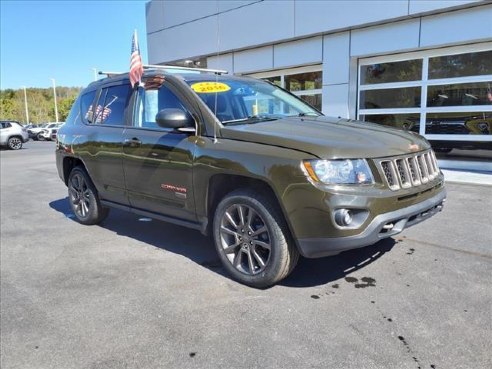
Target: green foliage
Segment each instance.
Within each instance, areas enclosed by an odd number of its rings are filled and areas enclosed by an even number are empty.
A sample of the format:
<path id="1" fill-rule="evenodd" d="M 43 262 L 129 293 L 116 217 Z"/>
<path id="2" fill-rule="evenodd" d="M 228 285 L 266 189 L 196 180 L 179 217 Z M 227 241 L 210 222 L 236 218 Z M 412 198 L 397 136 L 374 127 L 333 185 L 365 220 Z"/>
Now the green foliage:
<path id="1" fill-rule="evenodd" d="M 55 121 L 55 113 L 53 92 L 53 88 L 26 88 L 29 119 L 29 123 L 33 123 L 37 124 Z M 15 120 L 25 124 L 26 123 L 25 108 L 24 93 L 23 89 L 15 90 L 8 89 L 4 90 L 0 90 L 0 120 Z M 77 87 L 56 87 L 59 121 L 65 121 L 73 103 L 80 92 L 81 88 Z"/>

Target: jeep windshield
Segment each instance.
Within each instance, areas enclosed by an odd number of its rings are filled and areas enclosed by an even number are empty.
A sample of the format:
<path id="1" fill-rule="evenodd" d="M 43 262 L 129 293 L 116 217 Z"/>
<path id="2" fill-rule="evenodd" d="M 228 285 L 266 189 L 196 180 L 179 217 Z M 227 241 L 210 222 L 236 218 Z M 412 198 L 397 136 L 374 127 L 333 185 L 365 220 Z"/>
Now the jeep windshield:
<path id="1" fill-rule="evenodd" d="M 290 116 L 317 116 L 322 115 L 318 111 L 297 97 L 276 86 L 264 81 L 244 78 L 221 78 L 217 78 L 188 80 L 186 81 L 195 92 L 201 98 L 222 124 L 226 125 L 233 124 L 250 124 L 259 122 L 275 120 Z"/>

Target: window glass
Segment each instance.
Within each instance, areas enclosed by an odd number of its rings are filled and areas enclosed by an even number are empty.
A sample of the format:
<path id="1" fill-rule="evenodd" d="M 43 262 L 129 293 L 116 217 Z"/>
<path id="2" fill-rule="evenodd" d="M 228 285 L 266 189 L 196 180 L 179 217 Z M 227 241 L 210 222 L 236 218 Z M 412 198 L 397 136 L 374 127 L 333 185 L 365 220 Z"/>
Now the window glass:
<path id="1" fill-rule="evenodd" d="M 83 118 L 82 120 L 86 123 L 92 124 L 93 122 L 93 104 L 96 93 L 96 91 L 92 91 L 82 95 L 80 100 L 81 114 Z"/>
<path id="2" fill-rule="evenodd" d="M 485 135 L 490 135 L 492 131 L 492 112 L 463 112 L 461 113 L 427 113 L 426 118 L 425 134 L 462 134 Z"/>
<path id="3" fill-rule="evenodd" d="M 263 78 L 263 79 L 271 82 L 280 87 L 282 87 L 281 77 L 279 76 L 275 76 L 273 77 Z"/>
<path id="4" fill-rule="evenodd" d="M 160 83 L 156 84 L 153 84 L 149 82 L 144 85 L 145 87 L 139 89 L 139 94 L 138 113 L 136 119 L 136 125 L 139 127 L 157 129 L 164 129 L 159 126 L 156 121 L 156 117 L 159 111 L 163 109 L 176 108 L 187 112 L 187 110 L 176 95 L 165 85 L 161 83 L 165 81 L 162 79 Z"/>
<path id="5" fill-rule="evenodd" d="M 316 116 L 320 114 L 307 105 L 300 99 L 275 86 L 260 80 L 242 80 L 231 78 L 221 78 L 218 85 L 222 88 L 213 93 L 203 88 L 206 86 L 212 88 L 218 84 L 213 80 L 206 81 L 202 80 L 197 81 L 191 80 L 186 81 L 190 86 L 207 105 L 220 121 L 224 123 L 233 123 L 238 124 L 255 123 L 266 120 L 272 121 L 287 116 L 300 114 Z"/>
<path id="6" fill-rule="evenodd" d="M 11 126 L 12 125 L 8 122 L 2 122 L 2 128 L 10 128 Z"/>
<path id="7" fill-rule="evenodd" d="M 321 70 L 316 72 L 302 73 L 298 74 L 288 75 L 285 76 L 285 88 L 290 91 L 298 91 L 318 89 L 322 88 L 322 74 Z"/>
<path id="8" fill-rule="evenodd" d="M 361 85 L 370 84 L 386 83 L 397 82 L 414 81 L 422 79 L 422 59 L 417 59 L 415 60 L 411 60 L 395 62 L 382 63 L 370 65 L 365 65 L 361 67 Z"/>
<path id="9" fill-rule="evenodd" d="M 448 106 L 458 106 L 481 105 L 492 105 L 492 81 L 490 82 L 454 84 L 431 86 L 428 87 L 427 102 L 427 107 Z"/>
<path id="10" fill-rule="evenodd" d="M 317 110 L 321 111 L 322 107 L 322 95 L 320 94 L 315 94 L 311 95 L 300 95 L 299 97 L 306 102 L 317 109 Z"/>
<path id="11" fill-rule="evenodd" d="M 125 117 L 124 119 L 125 110 L 131 90 L 130 89 L 130 85 L 119 85 L 103 89 L 97 103 L 94 113 L 95 118 L 94 122 L 98 124 L 113 125 L 125 125 Z"/>
<path id="12" fill-rule="evenodd" d="M 400 108 L 405 108 L 420 107 L 421 95 L 421 87 L 411 87 L 409 88 L 384 89 L 360 91 L 360 109 Z"/>
<path id="13" fill-rule="evenodd" d="M 363 121 L 375 123 L 399 129 L 412 131 L 418 133 L 420 124 L 420 114 L 379 114 L 375 115 L 361 115 L 360 118 Z"/>
<path id="14" fill-rule="evenodd" d="M 434 57 L 429 58 L 429 79 L 448 78 L 461 77 L 479 75 L 485 75 L 492 74 L 492 50 L 487 51 L 453 55 Z"/>

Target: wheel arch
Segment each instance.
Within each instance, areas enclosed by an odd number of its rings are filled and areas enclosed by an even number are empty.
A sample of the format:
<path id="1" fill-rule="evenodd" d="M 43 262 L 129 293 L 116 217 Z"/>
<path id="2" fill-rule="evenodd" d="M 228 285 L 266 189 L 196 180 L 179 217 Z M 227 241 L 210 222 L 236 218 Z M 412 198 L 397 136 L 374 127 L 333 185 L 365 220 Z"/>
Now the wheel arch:
<path id="1" fill-rule="evenodd" d="M 71 172 L 76 166 L 80 166 L 84 168 L 87 172 L 85 165 L 81 159 L 74 157 L 68 156 L 63 159 L 63 178 L 65 185 L 68 185 L 68 179 Z"/>
<path id="2" fill-rule="evenodd" d="M 266 193 L 273 201 L 274 205 L 276 205 L 284 221 L 291 240 L 298 246 L 289 220 L 276 192 L 273 188 L 267 181 L 257 178 L 232 174 L 215 174 L 210 178 L 208 186 L 206 203 L 207 209 L 207 216 L 208 220 L 205 234 L 212 234 L 213 220 L 215 211 L 219 203 L 225 196 L 234 191 L 240 189 L 253 189 L 254 191 Z"/>

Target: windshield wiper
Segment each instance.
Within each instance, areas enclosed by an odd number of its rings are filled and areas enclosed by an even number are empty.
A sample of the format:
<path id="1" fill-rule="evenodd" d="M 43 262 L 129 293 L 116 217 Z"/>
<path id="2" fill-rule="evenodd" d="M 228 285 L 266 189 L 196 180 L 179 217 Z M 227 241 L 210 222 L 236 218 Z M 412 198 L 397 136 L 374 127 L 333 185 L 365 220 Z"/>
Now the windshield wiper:
<path id="1" fill-rule="evenodd" d="M 222 124 L 251 124 L 260 122 L 277 120 L 279 119 L 278 117 L 266 116 L 256 115 L 252 115 L 254 116 L 249 116 L 245 118 L 243 118 L 231 120 L 222 121 Z"/>
<path id="2" fill-rule="evenodd" d="M 319 114 L 312 112 L 307 112 L 309 113 L 304 112 L 300 112 L 302 113 L 291 115 L 288 116 L 291 117 L 300 117 L 311 116 L 315 117 L 320 116 Z"/>

